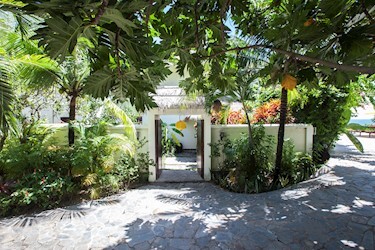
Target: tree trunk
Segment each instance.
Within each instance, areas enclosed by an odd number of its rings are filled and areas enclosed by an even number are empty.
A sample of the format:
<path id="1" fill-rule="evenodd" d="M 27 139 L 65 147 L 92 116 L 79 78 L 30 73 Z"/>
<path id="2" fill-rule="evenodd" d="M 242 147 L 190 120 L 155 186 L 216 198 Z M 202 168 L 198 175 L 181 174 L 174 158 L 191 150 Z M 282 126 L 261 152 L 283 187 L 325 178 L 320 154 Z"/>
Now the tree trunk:
<path id="1" fill-rule="evenodd" d="M 281 100 L 280 111 L 280 118 L 278 134 L 277 149 L 276 155 L 275 170 L 272 187 L 273 189 L 277 188 L 278 183 L 281 171 L 282 156 L 284 140 L 285 128 L 286 117 L 287 111 L 288 93 L 286 89 L 282 88 Z"/>
<path id="2" fill-rule="evenodd" d="M 68 134 L 69 146 L 72 146 L 74 143 L 74 138 L 75 136 L 74 129 L 72 126 L 72 122 L 74 122 L 76 117 L 76 102 L 78 95 L 75 93 L 74 92 L 71 96 L 70 102 L 69 105 L 69 129 Z"/>
<path id="3" fill-rule="evenodd" d="M 0 138 L 0 152 L 1 152 L 5 144 L 6 138 L 7 140 L 8 132 L 3 132 L 2 136 Z M 6 130 L 5 128 L 4 130 Z"/>
<path id="4" fill-rule="evenodd" d="M 242 101 L 243 108 L 245 112 L 247 124 L 248 126 L 248 135 L 250 148 L 253 148 L 254 146 L 253 138 L 252 129 L 248 113 L 248 111 L 244 103 L 244 100 L 240 100 Z"/>

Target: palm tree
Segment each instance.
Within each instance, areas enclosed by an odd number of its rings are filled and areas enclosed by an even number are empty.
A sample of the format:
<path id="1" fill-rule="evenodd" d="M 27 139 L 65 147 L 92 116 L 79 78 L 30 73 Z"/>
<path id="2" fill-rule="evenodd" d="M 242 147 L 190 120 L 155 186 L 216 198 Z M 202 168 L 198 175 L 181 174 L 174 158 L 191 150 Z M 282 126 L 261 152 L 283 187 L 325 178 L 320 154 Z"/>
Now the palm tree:
<path id="1" fill-rule="evenodd" d="M 1 12 L 2 16 L 6 18 L 7 22 L 0 20 L 0 30 L 2 34 L 0 38 L 0 126 L 0 151 L 8 135 L 9 131 L 17 131 L 16 118 L 20 111 L 15 108 L 17 97 L 17 89 L 31 82 L 41 84 L 47 84 L 56 79 L 57 64 L 44 55 L 42 49 L 38 47 L 37 42 L 28 40 L 26 36 L 32 32 L 30 27 L 37 21 L 31 18 L 17 18 L 9 13 Z M 7 24 L 13 22 L 13 26 Z"/>
<path id="2" fill-rule="evenodd" d="M 60 65 L 58 75 L 57 83 L 59 87 L 59 92 L 65 95 L 69 100 L 69 125 L 68 140 L 70 146 L 74 144 L 74 129 L 72 126 L 76 119 L 77 99 L 82 96 L 87 77 L 90 75 L 90 69 L 89 58 L 85 54 L 86 51 L 83 49 L 76 49 L 74 53 L 70 56 L 66 57 L 66 60 Z"/>
<path id="3" fill-rule="evenodd" d="M 9 81 L 8 73 L 8 69 L 5 67 L 5 63 L 0 56 L 0 152 L 3 147 L 8 134 L 9 128 L 11 126 L 12 116 L 12 105 L 14 98 L 13 90 Z"/>

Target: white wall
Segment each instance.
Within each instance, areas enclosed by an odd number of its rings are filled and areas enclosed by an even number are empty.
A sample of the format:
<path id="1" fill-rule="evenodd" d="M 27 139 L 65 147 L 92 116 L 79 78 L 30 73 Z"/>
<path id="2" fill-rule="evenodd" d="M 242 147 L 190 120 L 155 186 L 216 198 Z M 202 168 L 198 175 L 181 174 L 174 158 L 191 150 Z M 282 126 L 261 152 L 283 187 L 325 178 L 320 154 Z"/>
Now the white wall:
<path id="1" fill-rule="evenodd" d="M 185 78 L 189 77 L 188 71 L 186 69 L 184 72 L 184 76 L 181 77 L 177 72 L 177 70 L 176 66 L 172 65 L 171 65 L 169 69 L 170 69 L 172 73 L 163 81 L 159 84 L 162 86 L 178 86 L 180 81 L 185 79 Z"/>
<path id="2" fill-rule="evenodd" d="M 194 128 L 195 120 L 191 119 L 187 121 L 186 122 L 187 128 L 181 131 L 182 132 L 184 136 L 183 137 L 177 134 L 176 135 L 177 138 L 183 146 L 183 149 L 196 149 L 197 147 L 196 129 Z M 160 118 L 164 123 L 170 124 L 175 123 L 180 120 L 184 120 L 187 116 L 183 115 L 184 116 L 174 115 L 161 115 Z"/>
<path id="3" fill-rule="evenodd" d="M 294 144 L 296 151 L 305 152 L 311 154 L 313 145 L 313 137 L 314 129 L 312 125 L 304 124 L 287 124 L 285 127 L 285 139 L 290 138 Z M 238 138 L 243 133 L 247 133 L 248 129 L 246 124 L 244 125 L 211 125 L 211 143 L 217 143 L 220 139 L 220 133 L 225 133 L 228 139 L 233 139 Z M 276 153 L 277 136 L 279 125 L 277 124 L 265 124 L 265 134 L 274 136 L 275 140 L 274 148 Z M 222 157 L 220 158 L 211 158 L 211 164 L 213 169 L 216 169 L 222 161 Z"/>

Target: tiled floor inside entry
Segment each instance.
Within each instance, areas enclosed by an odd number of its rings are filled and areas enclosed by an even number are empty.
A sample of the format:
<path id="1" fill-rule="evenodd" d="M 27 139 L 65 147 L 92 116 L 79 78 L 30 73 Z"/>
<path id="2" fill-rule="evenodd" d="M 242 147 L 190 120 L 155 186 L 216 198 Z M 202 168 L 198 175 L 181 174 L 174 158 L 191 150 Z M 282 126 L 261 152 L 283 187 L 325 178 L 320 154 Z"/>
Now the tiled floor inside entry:
<path id="1" fill-rule="evenodd" d="M 197 171 L 196 152 L 195 150 L 185 150 L 181 153 L 176 153 L 175 157 L 166 157 L 163 163 L 163 167 L 160 178 L 156 182 L 168 182 L 172 183 L 177 182 L 199 182 L 203 181 L 203 180 Z"/>

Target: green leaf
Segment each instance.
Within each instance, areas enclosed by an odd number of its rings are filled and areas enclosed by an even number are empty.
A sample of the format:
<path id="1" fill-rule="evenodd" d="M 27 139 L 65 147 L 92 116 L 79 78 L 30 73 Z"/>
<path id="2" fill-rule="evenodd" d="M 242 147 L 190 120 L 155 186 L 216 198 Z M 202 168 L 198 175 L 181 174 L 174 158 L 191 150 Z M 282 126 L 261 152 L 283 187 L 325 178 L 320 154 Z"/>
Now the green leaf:
<path id="1" fill-rule="evenodd" d="M 358 139 L 357 137 L 356 137 L 351 133 L 347 130 L 344 132 L 346 135 L 350 140 L 356 148 L 356 149 L 362 153 L 364 153 L 363 145 L 362 144 Z"/>
<path id="2" fill-rule="evenodd" d="M 133 32 L 132 28 L 136 28 L 137 26 L 131 21 L 123 17 L 122 13 L 117 9 L 111 8 L 106 8 L 106 9 L 101 19 L 103 21 L 109 22 L 109 23 L 113 22 L 120 28 L 124 31 L 130 36 L 133 36 Z"/>
<path id="3" fill-rule="evenodd" d="M 60 62 L 64 60 L 67 54 L 72 53 L 77 43 L 78 38 L 84 30 L 83 25 L 82 19 L 78 16 L 73 16 L 68 23 L 61 16 L 57 15 L 53 15 L 52 17 L 46 20 L 47 28 L 38 31 L 38 35 L 34 38 L 41 38 L 41 44 L 47 45 L 47 50 L 52 59 L 60 58 Z"/>
<path id="4" fill-rule="evenodd" d="M 173 131 L 177 134 L 183 137 L 184 137 L 184 135 L 181 131 L 176 128 L 172 128 Z"/>
<path id="5" fill-rule="evenodd" d="M 85 91 L 95 97 L 100 97 L 102 98 L 108 96 L 115 79 L 115 77 L 112 71 L 106 67 L 103 68 L 95 72 L 87 78 L 87 81 L 85 87 Z"/>
<path id="6" fill-rule="evenodd" d="M 0 129 L 3 133 L 8 129 L 9 125 L 9 121 L 11 120 L 9 116 L 13 113 L 12 106 L 13 100 L 14 102 L 14 97 L 13 90 L 9 81 L 8 74 L 10 73 L 8 69 L 3 61 L 0 61 Z"/>
<path id="7" fill-rule="evenodd" d="M 181 146 L 181 144 L 175 134 L 171 134 L 171 136 L 174 142 L 179 146 Z"/>

